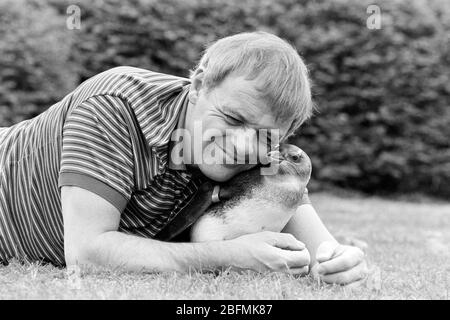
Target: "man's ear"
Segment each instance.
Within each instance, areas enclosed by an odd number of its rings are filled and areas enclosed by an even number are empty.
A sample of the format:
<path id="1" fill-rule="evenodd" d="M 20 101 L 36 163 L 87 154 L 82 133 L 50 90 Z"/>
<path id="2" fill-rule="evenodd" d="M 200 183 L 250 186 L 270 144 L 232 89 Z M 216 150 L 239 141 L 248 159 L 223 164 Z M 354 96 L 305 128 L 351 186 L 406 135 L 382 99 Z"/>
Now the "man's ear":
<path id="1" fill-rule="evenodd" d="M 194 73 L 192 77 L 191 78 L 191 85 L 190 90 L 188 96 L 189 100 L 192 104 L 196 104 L 199 94 L 199 93 L 203 85 L 204 73 L 204 69 L 200 66 Z"/>

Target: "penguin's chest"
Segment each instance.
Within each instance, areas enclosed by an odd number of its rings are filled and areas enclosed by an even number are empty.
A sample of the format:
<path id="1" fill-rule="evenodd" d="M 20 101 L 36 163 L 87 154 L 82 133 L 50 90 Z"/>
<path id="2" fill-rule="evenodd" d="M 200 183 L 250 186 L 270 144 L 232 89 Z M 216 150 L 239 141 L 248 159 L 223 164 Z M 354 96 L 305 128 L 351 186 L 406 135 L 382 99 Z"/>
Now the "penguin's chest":
<path id="1" fill-rule="evenodd" d="M 294 192 L 297 193 L 301 190 L 276 189 L 266 186 L 255 188 L 248 198 L 244 198 L 230 206 L 225 206 L 220 213 L 210 214 L 207 212 L 196 222 L 191 231 L 191 241 L 196 242 L 231 239 L 242 235 L 264 231 L 280 232 L 295 213 L 297 205 L 286 205 L 286 201 L 285 197 L 293 198 L 287 194 Z"/>
<path id="2" fill-rule="evenodd" d="M 232 235 L 234 230 L 238 230 L 239 235 L 264 231 L 269 231 L 280 232 L 291 218 L 295 211 L 294 209 L 291 209 L 269 200 L 261 199 L 251 199 L 234 208 L 230 209 L 224 216 L 223 223 L 227 234 Z"/>
<path id="3" fill-rule="evenodd" d="M 295 209 L 287 208 L 269 201 L 258 199 L 251 199 L 240 204 L 228 210 L 221 215 L 205 215 L 200 218 L 193 227 L 191 231 L 191 241 L 198 242 L 233 239 L 242 235 L 264 231 L 280 232 L 295 213 Z"/>

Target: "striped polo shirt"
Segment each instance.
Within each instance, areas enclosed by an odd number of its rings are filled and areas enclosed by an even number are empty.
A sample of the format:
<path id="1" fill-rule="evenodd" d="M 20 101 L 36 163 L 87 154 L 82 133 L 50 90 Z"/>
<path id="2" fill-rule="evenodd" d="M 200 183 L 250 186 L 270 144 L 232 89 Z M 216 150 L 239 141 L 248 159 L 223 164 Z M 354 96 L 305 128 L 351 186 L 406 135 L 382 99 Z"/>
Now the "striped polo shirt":
<path id="1" fill-rule="evenodd" d="M 144 237 L 154 238 L 186 205 L 198 189 L 204 178 L 170 162 L 169 154 L 171 134 L 185 113 L 188 101 L 189 79 L 168 75 L 131 67 L 118 67 L 99 74 L 87 80 L 63 99 L 35 118 L 21 122 L 11 127 L 0 129 L 0 261 L 5 262 L 12 258 L 23 260 L 49 262 L 59 266 L 65 266 L 63 221 L 60 192 L 61 186 L 77 186 L 97 194 L 107 200 L 121 212 L 119 231 Z"/>

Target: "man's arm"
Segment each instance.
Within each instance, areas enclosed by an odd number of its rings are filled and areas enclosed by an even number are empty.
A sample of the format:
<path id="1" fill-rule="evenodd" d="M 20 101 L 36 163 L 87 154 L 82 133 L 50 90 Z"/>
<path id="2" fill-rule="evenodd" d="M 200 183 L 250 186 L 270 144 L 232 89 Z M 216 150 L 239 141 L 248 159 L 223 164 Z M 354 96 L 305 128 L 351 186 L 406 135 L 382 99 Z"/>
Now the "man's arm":
<path id="1" fill-rule="evenodd" d="M 120 218 L 120 213 L 117 208 L 101 197 L 91 192 L 78 187 L 65 186 L 61 188 L 62 206 L 64 221 L 64 241 L 66 265 L 92 265 L 123 268 L 124 270 L 153 272 L 164 271 L 179 271 L 183 272 L 193 269 L 214 269 L 231 266 L 240 269 L 251 269 L 259 271 L 280 271 L 300 274 L 305 273 L 305 265 L 309 265 L 309 256 L 302 243 L 295 239 L 292 235 L 267 232 L 243 236 L 232 240 L 201 243 L 169 243 L 126 234 L 117 231 L 119 226 Z"/>
<path id="2" fill-rule="evenodd" d="M 333 283 L 348 284 L 359 280 L 364 277 L 367 272 L 367 268 L 364 259 L 364 253 L 358 248 L 339 244 L 324 225 L 311 204 L 305 204 L 298 207 L 296 214 L 293 216 L 284 229 L 283 232 L 291 234 L 301 241 L 304 242 L 311 255 L 311 262 L 310 266 L 314 276 L 320 277 L 324 282 Z"/>
<path id="3" fill-rule="evenodd" d="M 121 267 L 131 271 L 146 271 L 150 272 L 165 271 L 184 271 L 190 268 L 215 267 L 225 264 L 224 257 L 216 252 L 226 252 L 226 248 L 219 248 L 225 244 L 184 244 L 167 243 L 125 234 L 117 231 L 120 219 L 120 213 L 112 204 L 93 193 L 77 187 L 63 187 L 61 191 L 64 217 L 65 249 L 66 265 L 81 264 L 117 267 Z"/>

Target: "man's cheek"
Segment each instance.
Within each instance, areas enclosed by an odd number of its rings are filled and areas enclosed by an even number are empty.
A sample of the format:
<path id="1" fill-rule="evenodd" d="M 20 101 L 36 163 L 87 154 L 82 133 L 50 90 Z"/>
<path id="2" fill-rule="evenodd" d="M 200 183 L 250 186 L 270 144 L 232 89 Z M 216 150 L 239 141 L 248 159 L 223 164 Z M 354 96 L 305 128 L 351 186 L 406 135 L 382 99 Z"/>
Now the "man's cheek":
<path id="1" fill-rule="evenodd" d="M 203 126 L 204 132 L 208 131 L 209 130 L 216 130 L 220 131 L 220 136 L 225 136 L 227 130 L 229 130 L 229 126 L 220 119 L 214 118 L 210 118 L 206 121 L 205 121 Z"/>

